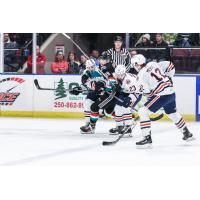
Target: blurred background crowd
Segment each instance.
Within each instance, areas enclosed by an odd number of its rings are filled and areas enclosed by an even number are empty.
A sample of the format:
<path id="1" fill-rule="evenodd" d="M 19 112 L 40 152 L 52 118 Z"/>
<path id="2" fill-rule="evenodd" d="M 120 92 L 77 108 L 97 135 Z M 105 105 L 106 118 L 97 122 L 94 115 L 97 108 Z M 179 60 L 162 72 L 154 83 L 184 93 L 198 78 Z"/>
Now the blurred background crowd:
<path id="1" fill-rule="evenodd" d="M 167 60 L 174 62 L 177 73 L 200 73 L 200 33 L 127 33 L 118 34 L 106 33 L 69 33 L 70 37 L 83 48 L 84 52 L 86 52 L 87 56 L 94 59 L 98 67 L 99 63 L 99 58 L 103 52 L 113 47 L 114 43 L 113 43 L 115 35 L 120 35 L 123 39 L 123 46 L 128 49 L 131 57 L 139 53 L 144 55 L 147 59 L 147 61 L 158 61 L 156 62 Z M 62 34 L 38 33 L 37 36 L 37 45 L 36 49 L 37 55 L 37 74 L 82 74 L 85 68 L 85 64 L 87 59 L 73 44 L 72 42 L 62 36 Z M 9 73 L 19 73 L 32 74 L 32 33 L 4 33 L 4 72 Z"/>

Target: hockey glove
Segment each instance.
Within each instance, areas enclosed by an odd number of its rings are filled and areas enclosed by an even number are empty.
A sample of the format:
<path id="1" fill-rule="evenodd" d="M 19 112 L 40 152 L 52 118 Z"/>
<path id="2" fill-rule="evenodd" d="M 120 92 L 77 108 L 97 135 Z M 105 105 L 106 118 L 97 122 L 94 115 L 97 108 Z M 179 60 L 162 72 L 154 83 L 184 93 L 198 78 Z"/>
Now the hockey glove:
<path id="1" fill-rule="evenodd" d="M 124 97 L 120 99 L 122 100 L 120 101 L 118 100 L 117 104 L 126 108 L 128 108 L 130 106 L 131 102 L 131 98 L 129 97 Z"/>
<path id="2" fill-rule="evenodd" d="M 78 94 L 82 93 L 82 88 L 80 86 L 76 86 L 78 87 L 74 87 L 71 91 L 69 91 L 70 94 L 75 95 L 80 95 Z"/>
<path id="3" fill-rule="evenodd" d="M 116 92 L 116 93 L 121 91 L 121 87 L 120 84 L 115 84 L 114 86 L 113 84 L 112 91 Z"/>
<path id="4" fill-rule="evenodd" d="M 89 76 L 85 74 L 83 76 L 82 74 L 81 80 L 82 84 L 85 84 L 89 78 Z"/>

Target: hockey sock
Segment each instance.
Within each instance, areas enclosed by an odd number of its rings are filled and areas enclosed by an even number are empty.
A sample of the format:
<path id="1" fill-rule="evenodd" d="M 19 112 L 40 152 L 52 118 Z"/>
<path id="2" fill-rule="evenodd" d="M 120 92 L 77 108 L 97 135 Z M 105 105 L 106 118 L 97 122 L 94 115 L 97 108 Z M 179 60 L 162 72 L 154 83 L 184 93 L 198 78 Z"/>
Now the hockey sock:
<path id="1" fill-rule="evenodd" d="M 116 105 L 115 108 L 115 117 L 116 125 L 119 126 L 123 126 L 124 125 L 123 114 L 123 107 L 118 105 Z"/>
<path id="2" fill-rule="evenodd" d="M 125 125 L 129 126 L 133 124 L 133 120 L 131 110 L 132 109 L 123 107 L 123 114 L 124 112 L 123 116 L 123 120 Z"/>
<path id="3" fill-rule="evenodd" d="M 85 99 L 84 104 L 84 112 L 86 124 L 87 123 L 91 122 L 90 121 L 91 107 L 91 105 L 95 102 L 90 99 Z"/>
<path id="4" fill-rule="evenodd" d="M 184 132 L 184 128 L 186 127 L 186 124 L 184 120 L 180 114 L 180 113 L 177 112 L 175 113 L 168 114 L 168 117 L 174 122 L 178 129 L 182 132 Z"/>
<path id="5" fill-rule="evenodd" d="M 90 118 L 90 122 L 94 124 L 96 123 L 99 118 L 99 113 L 97 112 L 91 112 Z"/>
<path id="6" fill-rule="evenodd" d="M 145 107 L 141 107 L 143 108 L 140 108 L 138 112 L 140 117 L 140 125 L 141 131 L 143 136 L 146 136 L 150 134 L 151 130 L 151 121 L 149 117 L 149 110 Z"/>

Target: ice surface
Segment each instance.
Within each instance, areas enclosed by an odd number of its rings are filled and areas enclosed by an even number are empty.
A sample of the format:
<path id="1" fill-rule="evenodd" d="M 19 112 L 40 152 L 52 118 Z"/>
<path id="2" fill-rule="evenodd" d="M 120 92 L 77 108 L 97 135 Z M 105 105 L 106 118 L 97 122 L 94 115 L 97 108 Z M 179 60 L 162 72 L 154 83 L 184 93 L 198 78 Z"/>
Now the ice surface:
<path id="1" fill-rule="evenodd" d="M 115 145 L 113 146 L 102 146 L 102 141 L 104 140 L 109 141 L 114 139 L 118 136 L 112 136 L 108 134 L 108 130 L 115 125 L 113 120 L 99 120 L 96 130 L 96 134 L 92 135 L 82 135 L 79 131 L 79 127 L 84 124 L 84 120 L 56 119 L 22 118 L 0 118 L 0 165 L 29 165 L 33 166 L 42 165 L 71 165 L 75 164 L 80 165 L 104 165 L 108 164 L 119 165 L 149 165 L 153 164 L 160 165 L 189 165 L 200 164 L 200 122 L 189 122 L 188 126 L 192 133 L 193 131 L 196 141 L 186 142 L 182 140 L 182 134 L 176 128 L 172 122 L 153 122 L 152 129 L 153 149 L 136 149 L 135 142 L 141 139 L 141 134 L 138 124 L 134 130 L 132 138 L 124 138 Z"/>

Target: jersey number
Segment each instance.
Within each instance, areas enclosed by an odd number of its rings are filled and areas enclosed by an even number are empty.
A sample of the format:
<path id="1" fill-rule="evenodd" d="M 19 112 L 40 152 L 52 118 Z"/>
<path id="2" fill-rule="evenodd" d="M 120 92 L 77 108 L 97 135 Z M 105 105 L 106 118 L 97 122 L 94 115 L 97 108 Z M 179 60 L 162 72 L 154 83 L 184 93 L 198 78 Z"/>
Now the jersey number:
<path id="1" fill-rule="evenodd" d="M 157 69 L 156 67 L 155 72 L 151 72 L 151 76 L 155 78 L 158 82 L 163 80 L 165 78 L 161 73 L 160 69 L 158 67 Z"/>

